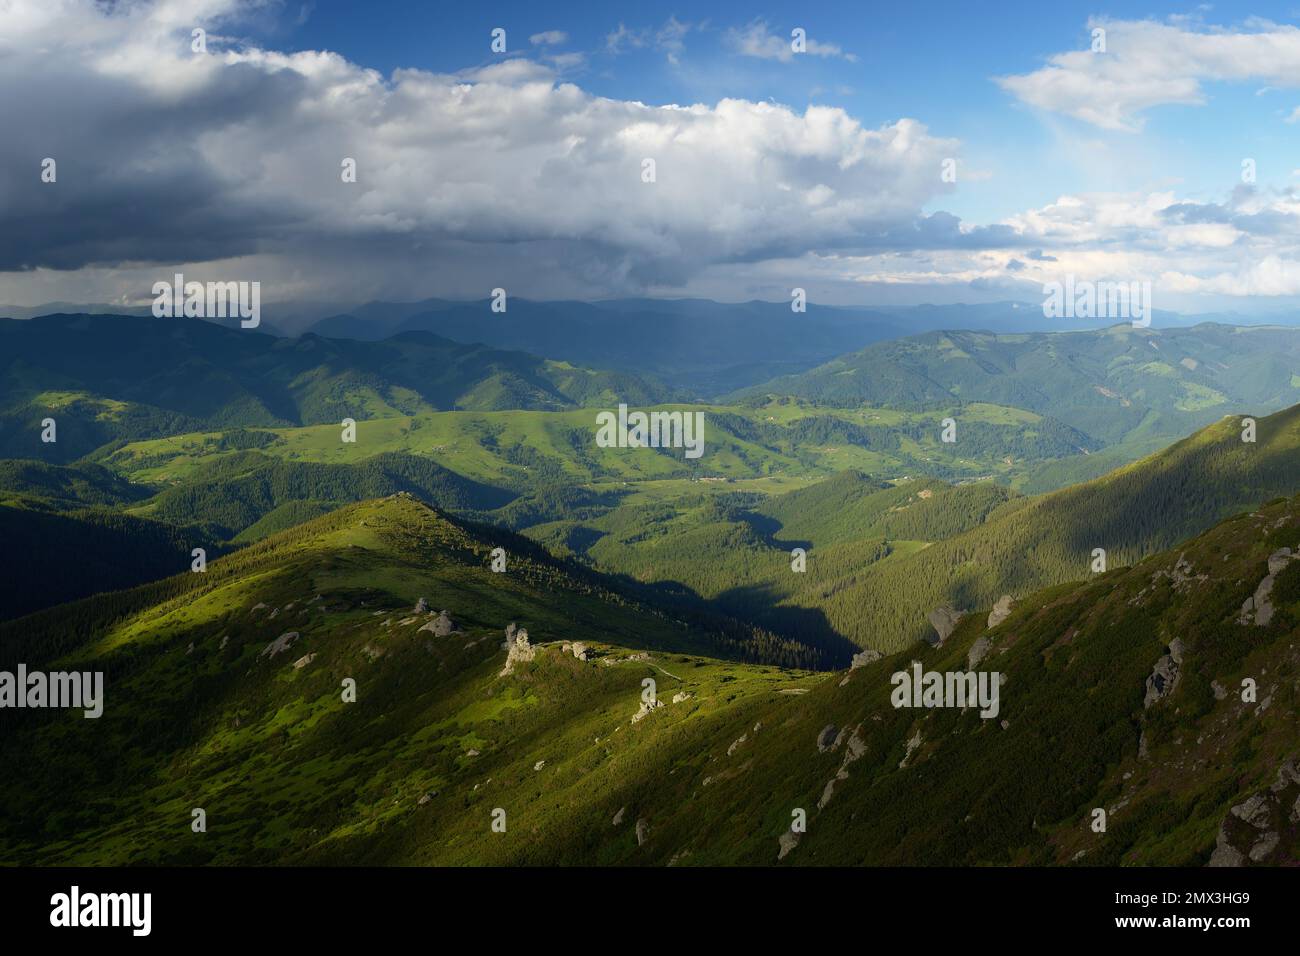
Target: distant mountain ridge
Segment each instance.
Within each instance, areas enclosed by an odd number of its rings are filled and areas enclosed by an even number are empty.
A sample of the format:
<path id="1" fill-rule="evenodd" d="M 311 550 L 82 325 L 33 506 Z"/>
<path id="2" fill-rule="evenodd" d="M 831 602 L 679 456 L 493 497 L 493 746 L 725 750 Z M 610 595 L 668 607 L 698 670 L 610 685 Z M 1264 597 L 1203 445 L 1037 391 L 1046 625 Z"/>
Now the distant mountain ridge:
<path id="1" fill-rule="evenodd" d="M 454 342 L 426 332 L 407 332 L 383 342 L 340 341 L 311 334 L 291 340 L 196 320 L 129 316 L 53 315 L 30 320 L 0 320 L 0 457 L 55 458 L 68 462 L 110 441 L 240 426 L 279 426 L 332 423 L 445 409 L 561 409 L 626 402 L 652 404 L 672 397 L 669 389 L 632 374 L 586 369 L 526 354 Z M 57 444 L 41 444 L 38 423 L 49 416 L 58 422 Z"/>

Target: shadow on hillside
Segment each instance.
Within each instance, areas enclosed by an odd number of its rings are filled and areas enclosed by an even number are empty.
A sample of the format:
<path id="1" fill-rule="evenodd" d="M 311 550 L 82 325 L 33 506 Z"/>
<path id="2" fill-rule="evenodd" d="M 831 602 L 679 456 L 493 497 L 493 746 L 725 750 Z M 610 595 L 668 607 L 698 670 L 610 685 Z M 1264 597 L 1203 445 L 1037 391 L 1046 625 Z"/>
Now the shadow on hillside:
<path id="1" fill-rule="evenodd" d="M 723 629 L 727 636 L 749 645 L 749 653 L 739 657 L 773 664 L 823 670 L 847 667 L 852 657 L 860 648 L 834 629 L 822 610 L 778 605 L 778 597 L 769 586 L 758 585 L 732 588 L 711 599 L 705 598 L 689 586 L 678 581 L 643 582 L 625 574 L 607 574 L 623 591 L 687 614 L 698 627 Z M 806 647 L 806 660 L 798 663 L 773 655 L 772 640 Z"/>

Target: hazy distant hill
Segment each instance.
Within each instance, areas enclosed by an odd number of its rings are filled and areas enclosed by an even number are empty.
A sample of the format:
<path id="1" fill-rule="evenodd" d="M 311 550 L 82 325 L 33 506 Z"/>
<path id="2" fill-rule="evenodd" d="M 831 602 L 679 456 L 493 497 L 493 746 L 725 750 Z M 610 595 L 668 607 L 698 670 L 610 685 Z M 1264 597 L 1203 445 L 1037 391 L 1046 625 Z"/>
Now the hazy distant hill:
<path id="1" fill-rule="evenodd" d="M 240 426 L 320 424 L 454 408 L 482 410 L 572 408 L 590 404 L 650 403 L 670 397 L 667 389 L 627 373 L 594 371 L 525 354 L 453 342 L 425 332 L 410 332 L 380 343 L 337 340 L 312 335 L 290 340 L 195 320 L 116 316 L 54 315 L 26 321 L 0 320 L 0 457 L 26 457 L 68 462 L 110 441 Z M 41 443 L 39 422 L 52 416 L 58 424 L 58 443 Z"/>
<path id="2" fill-rule="evenodd" d="M 1071 426 L 1106 446 L 1130 444 L 1133 452 L 1123 456 L 1118 453 L 1061 467 L 1056 485 L 1097 475 L 1203 426 L 1229 411 L 1270 412 L 1300 401 L 1300 329 L 1275 326 L 1245 327 L 1201 324 L 1188 328 L 1138 329 L 1126 323 L 1101 330 L 1055 334 L 993 334 L 965 331 L 941 331 L 873 345 L 798 375 L 779 378 L 737 393 L 733 400 L 779 393 L 831 405 L 879 404 L 904 407 L 953 401 L 992 402 L 1027 409 Z"/>

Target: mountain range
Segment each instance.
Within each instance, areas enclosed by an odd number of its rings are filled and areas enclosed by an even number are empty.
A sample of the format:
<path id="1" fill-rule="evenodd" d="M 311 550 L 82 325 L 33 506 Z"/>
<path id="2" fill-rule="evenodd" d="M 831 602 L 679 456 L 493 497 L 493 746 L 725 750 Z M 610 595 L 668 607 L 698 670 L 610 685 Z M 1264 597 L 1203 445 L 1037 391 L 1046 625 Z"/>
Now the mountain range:
<path id="1" fill-rule="evenodd" d="M 763 368 L 722 402 L 690 402 L 688 385 L 404 329 L 375 342 L 308 334 L 286 339 L 185 320 L 65 314 L 0 324 L 0 531 L 22 555 L 0 580 L 0 668 L 102 671 L 107 685 L 104 716 L 0 710 L 0 758 L 49 768 L 34 784 L 0 786 L 0 857 L 20 862 L 105 863 L 778 864 L 1282 864 L 1295 859 L 1300 773 L 1294 744 L 1300 620 L 1300 513 L 1294 465 L 1300 458 L 1300 413 L 1288 367 L 1300 330 L 1214 326 L 1044 334 L 943 331 L 880 343 L 775 380 Z M 705 414 L 707 453 L 597 446 L 594 413 L 621 403 Z M 898 675 L 970 671 L 997 678 L 994 707 L 899 707 Z M 40 441 L 42 419 L 58 421 L 58 442 Z"/>

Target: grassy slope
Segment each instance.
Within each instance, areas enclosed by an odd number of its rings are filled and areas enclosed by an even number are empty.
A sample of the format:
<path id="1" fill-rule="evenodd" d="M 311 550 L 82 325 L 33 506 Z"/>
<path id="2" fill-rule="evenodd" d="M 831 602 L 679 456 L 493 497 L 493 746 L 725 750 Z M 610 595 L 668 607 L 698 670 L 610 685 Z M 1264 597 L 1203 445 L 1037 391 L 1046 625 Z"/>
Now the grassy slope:
<path id="1" fill-rule="evenodd" d="M 834 628 L 864 646 L 897 649 L 928 634 L 927 611 L 946 601 L 960 609 L 990 605 L 1004 591 L 1017 596 L 1054 583 L 1082 579 L 1090 573 L 1093 549 L 1105 549 L 1109 566 L 1127 564 L 1167 547 L 1260 500 L 1297 491 L 1295 464 L 1300 443 L 1300 410 L 1298 406 L 1258 420 L 1258 442 L 1243 443 L 1239 419 L 1228 417 L 1162 452 L 1093 481 L 1024 501 L 1008 511 L 992 513 L 986 522 L 904 559 L 837 582 L 835 592 L 822 605 Z"/>
<path id="2" fill-rule="evenodd" d="M 37 664 L 102 667 L 109 672 L 108 707 L 99 722 L 65 714 L 6 713 L 0 758 L 44 765 L 38 784 L 0 787 L 0 856 L 21 862 L 560 863 L 772 863 L 794 808 L 806 810 L 810 828 L 785 863 L 1065 863 L 1197 864 L 1205 862 L 1229 807 L 1273 782 L 1280 761 L 1295 751 L 1300 581 L 1279 581 L 1279 615 L 1268 628 L 1236 625 L 1237 610 L 1262 576 L 1272 548 L 1300 543 L 1297 501 L 1283 501 L 1221 525 L 1186 546 L 1084 584 L 1062 586 L 1024 600 L 998 629 L 986 633 L 982 615 L 967 618 L 943 648 L 921 648 L 843 675 L 811 675 L 709 660 L 688 645 L 694 635 L 628 605 L 607 601 L 544 562 L 498 576 L 484 570 L 486 544 L 407 498 L 353 506 L 212 565 L 208 576 L 146 587 L 73 633 L 64 608 L 0 633 L 0 648 Z M 955 710 L 895 710 L 888 704 L 889 674 L 915 657 L 936 670 L 961 668 L 975 639 L 992 638 L 986 667 L 1008 674 L 998 721 Z M 535 642 L 592 638 L 598 659 L 580 662 L 553 645 L 502 678 L 501 627 L 512 619 L 528 627 Z M 1142 709 L 1143 681 L 1173 635 L 1187 643 L 1184 676 L 1170 700 Z M 466 633 L 439 640 L 418 632 L 408 608 L 419 595 L 450 609 Z M 1214 698 L 1212 680 L 1232 689 L 1251 674 L 1260 680 L 1259 704 Z M 665 707 L 632 724 L 646 677 L 654 678 Z M 289 628 L 303 633 L 291 653 L 267 660 L 257 654 Z M 819 754 L 816 737 L 828 723 L 847 730 L 837 748 Z M 57 662 L 36 654 L 42 631 L 61 636 Z M 1297 858 L 1293 827 L 1265 863 Z M 347 675 L 358 681 L 359 703 L 343 705 L 337 691 Z M 1095 805 L 1111 810 L 1107 835 L 1088 829 Z M 190 809 L 207 810 L 208 833 L 190 832 Z M 507 811 L 506 833 L 490 829 L 496 807 Z M 1292 784 L 1277 795 L 1288 807 L 1300 790 Z M 1191 583 L 1170 576 L 1180 558 Z"/>
<path id="3" fill-rule="evenodd" d="M 713 476 L 739 480 L 778 475 L 821 477 L 850 468 L 889 478 L 926 474 L 955 481 L 997 476 L 1008 480 L 1023 477 L 1045 463 L 1076 454 L 1082 437 L 1064 433 L 1035 415 L 993 405 L 945 406 L 922 412 L 899 412 L 881 408 L 829 409 L 779 402 L 760 407 L 687 405 L 654 406 L 705 414 L 705 453 L 696 461 L 655 449 L 597 448 L 595 411 L 445 412 L 359 421 L 356 444 L 342 443 L 338 425 L 258 430 L 274 439 L 260 450 L 284 459 L 330 463 L 352 463 L 386 451 L 428 456 L 467 478 L 521 488 L 547 483 L 647 481 Z M 219 448 L 217 433 L 191 433 L 130 443 L 103 456 L 102 463 L 137 482 L 166 482 L 190 479 L 236 449 Z M 961 439 L 956 445 L 940 442 L 941 420 L 950 415 L 958 416 Z"/>

